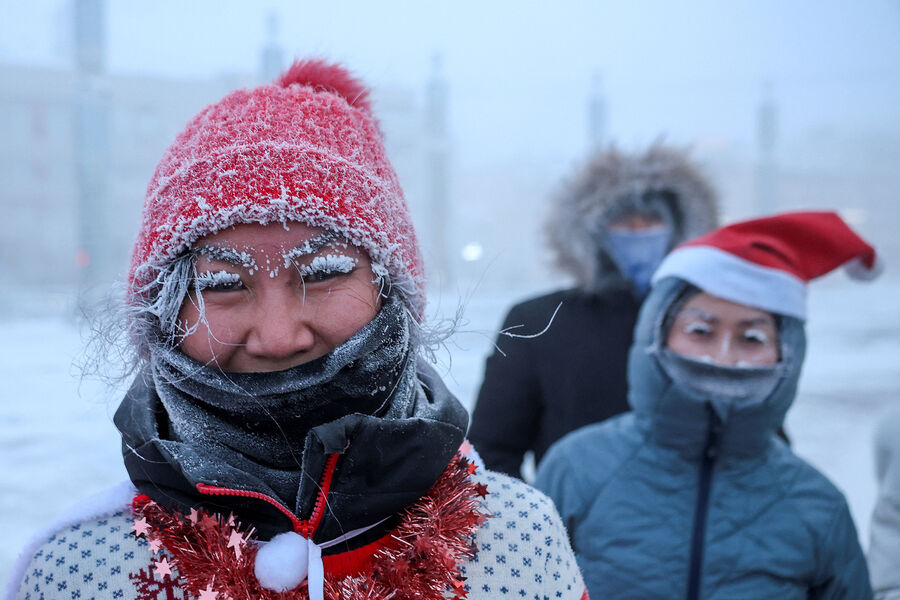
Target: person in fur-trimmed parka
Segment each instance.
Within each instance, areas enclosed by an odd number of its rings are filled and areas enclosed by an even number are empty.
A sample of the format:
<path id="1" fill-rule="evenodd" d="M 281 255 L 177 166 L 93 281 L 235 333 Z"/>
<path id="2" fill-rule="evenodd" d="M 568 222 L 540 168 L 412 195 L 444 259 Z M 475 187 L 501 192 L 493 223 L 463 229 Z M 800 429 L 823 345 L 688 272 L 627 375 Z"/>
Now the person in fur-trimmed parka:
<path id="1" fill-rule="evenodd" d="M 518 477 L 525 452 L 533 451 L 537 463 L 552 443 L 576 428 L 628 411 L 626 396 L 626 360 L 639 307 L 648 287 L 650 275 L 666 253 L 679 242 L 710 230 L 717 225 L 716 197 L 710 184 L 682 150 L 657 144 L 638 154 L 628 154 L 612 149 L 594 156 L 555 197 L 545 228 L 559 268 L 573 277 L 577 286 L 527 300 L 513 307 L 504 320 L 503 330 L 515 335 L 546 331 L 537 337 L 523 338 L 499 334 L 494 353 L 487 359 L 484 377 L 473 416 L 470 438 L 489 468 Z"/>

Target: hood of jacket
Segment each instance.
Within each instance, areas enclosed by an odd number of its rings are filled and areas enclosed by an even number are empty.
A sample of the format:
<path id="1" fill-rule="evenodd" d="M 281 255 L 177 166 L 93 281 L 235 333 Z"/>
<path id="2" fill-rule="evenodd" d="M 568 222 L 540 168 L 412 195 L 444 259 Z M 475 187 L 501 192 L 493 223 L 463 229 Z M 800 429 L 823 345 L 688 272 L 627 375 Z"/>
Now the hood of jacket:
<path id="1" fill-rule="evenodd" d="M 689 458 L 699 458 L 704 452 L 709 435 L 712 406 L 722 422 L 717 451 L 720 456 L 748 457 L 762 453 L 771 441 L 794 400 L 805 352 L 805 333 L 801 320 L 779 316 L 779 340 L 781 356 L 777 369 L 778 381 L 765 397 L 744 401 L 705 397 L 670 378 L 660 360 L 664 323 L 668 310 L 679 298 L 689 284 L 681 279 L 670 277 L 656 283 L 642 306 L 635 329 L 635 338 L 630 352 L 628 369 L 629 401 L 634 413 L 637 427 L 646 430 L 653 441 L 662 446 L 672 448 Z"/>
<path id="2" fill-rule="evenodd" d="M 718 220 L 718 212 L 716 195 L 707 180 L 688 159 L 685 152 L 661 145 L 653 145 L 644 155 L 632 156 L 612 150 L 596 156 L 564 186 L 552 201 L 545 227 L 545 231 L 557 265 L 574 278 L 579 288 L 588 293 L 602 293 L 609 290 L 631 290 L 631 286 L 604 249 L 602 233 L 610 212 L 618 200 L 626 196 L 657 192 L 664 193 L 674 223 L 670 248 L 716 227 Z"/>

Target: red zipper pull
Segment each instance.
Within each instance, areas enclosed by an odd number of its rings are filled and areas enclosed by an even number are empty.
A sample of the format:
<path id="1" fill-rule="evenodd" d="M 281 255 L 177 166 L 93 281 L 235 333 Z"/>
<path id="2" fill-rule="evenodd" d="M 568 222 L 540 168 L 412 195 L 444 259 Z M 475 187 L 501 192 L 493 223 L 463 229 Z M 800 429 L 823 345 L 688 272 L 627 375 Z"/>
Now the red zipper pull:
<path id="1" fill-rule="evenodd" d="M 207 495 L 221 495 L 253 498 L 267 502 L 276 508 L 290 519 L 294 531 L 310 540 L 315 533 L 323 517 L 327 498 L 340 454 L 330 454 L 327 458 L 313 510 L 308 520 L 300 520 L 286 507 L 275 499 L 265 494 L 259 492 L 231 489 L 198 482 L 195 487 L 201 493 Z"/>

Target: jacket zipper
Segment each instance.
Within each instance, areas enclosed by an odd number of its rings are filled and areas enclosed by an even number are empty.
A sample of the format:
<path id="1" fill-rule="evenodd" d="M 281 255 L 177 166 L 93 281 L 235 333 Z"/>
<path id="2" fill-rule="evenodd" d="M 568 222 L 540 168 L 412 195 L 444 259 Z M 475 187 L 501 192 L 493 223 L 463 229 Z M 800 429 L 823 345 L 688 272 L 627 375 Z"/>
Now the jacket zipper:
<path id="1" fill-rule="evenodd" d="M 709 499 L 715 462 L 717 458 L 722 428 L 722 421 L 711 405 L 707 405 L 708 413 L 708 432 L 700 469 L 697 496 L 692 530 L 691 547 L 687 591 L 687 600 L 700 600 L 701 580 L 704 556 L 706 529 L 708 514 Z"/>
<path id="2" fill-rule="evenodd" d="M 324 515 L 327 497 L 340 454 L 330 454 L 327 458 L 321 479 L 315 504 L 309 519 L 305 520 L 298 519 L 287 507 L 268 495 L 258 492 L 242 490 L 238 490 L 201 483 L 197 483 L 195 487 L 201 493 L 207 495 L 215 495 L 234 496 L 252 498 L 267 502 L 276 508 L 291 520 L 293 531 L 309 539 L 313 537 Z"/>

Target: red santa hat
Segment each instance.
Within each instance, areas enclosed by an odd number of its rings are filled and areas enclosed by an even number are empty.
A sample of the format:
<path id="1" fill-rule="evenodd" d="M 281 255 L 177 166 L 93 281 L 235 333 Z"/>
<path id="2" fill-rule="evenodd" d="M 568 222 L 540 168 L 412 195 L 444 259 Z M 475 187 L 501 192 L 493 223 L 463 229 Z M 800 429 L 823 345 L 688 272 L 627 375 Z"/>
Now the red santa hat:
<path id="1" fill-rule="evenodd" d="M 854 278 L 867 280 L 876 278 L 884 268 L 873 247 L 861 238 L 834 212 L 795 212 L 746 221 L 726 226 L 679 245 L 662 262 L 653 277 L 653 282 L 672 276 L 685 280 L 714 296 L 774 313 L 806 319 L 806 291 L 808 282 L 841 266 Z"/>
<path id="2" fill-rule="evenodd" d="M 164 154 L 148 186 L 142 216 L 142 224 L 131 256 L 130 287 L 136 295 L 171 261 L 200 238 L 240 223 L 298 222 L 338 232 L 365 251 L 390 274 L 392 283 L 404 290 L 404 299 L 415 314 L 421 315 L 424 307 L 424 269 L 412 222 L 398 179 L 385 153 L 382 136 L 368 100 L 368 90 L 344 68 L 318 60 L 296 62 L 274 84 L 233 92 L 195 116 Z"/>

